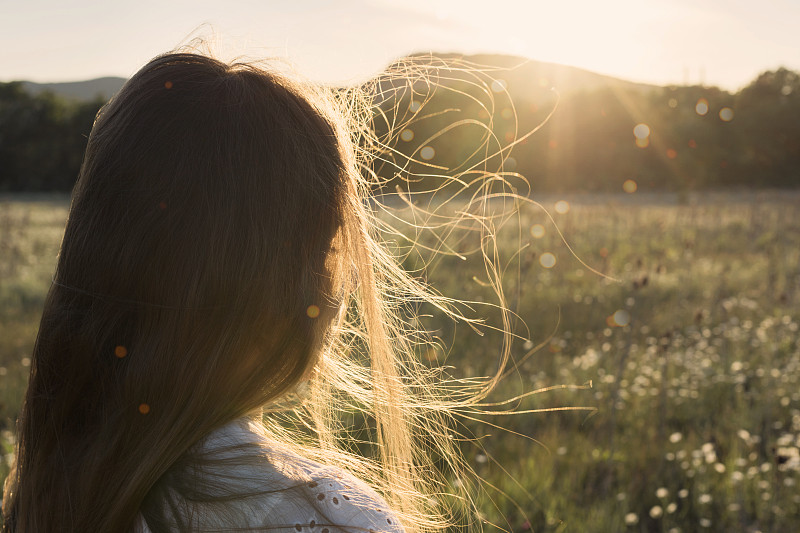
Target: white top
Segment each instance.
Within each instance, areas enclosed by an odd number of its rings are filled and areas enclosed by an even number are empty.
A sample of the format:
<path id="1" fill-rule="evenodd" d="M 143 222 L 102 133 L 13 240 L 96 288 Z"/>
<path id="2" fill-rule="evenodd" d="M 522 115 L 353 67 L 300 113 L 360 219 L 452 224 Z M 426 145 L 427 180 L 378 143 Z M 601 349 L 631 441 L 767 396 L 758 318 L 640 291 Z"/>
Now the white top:
<path id="1" fill-rule="evenodd" d="M 236 465 L 214 474 L 214 481 L 223 485 L 230 479 L 232 490 L 261 491 L 266 492 L 239 502 L 225 503 L 226 511 L 234 510 L 237 523 L 230 523 L 229 512 L 214 516 L 207 506 L 195 514 L 195 527 L 200 530 L 224 531 L 235 528 L 252 528 L 256 530 L 295 533 L 404 533 L 403 529 L 383 498 L 365 483 L 342 470 L 316 463 L 270 443 L 259 432 L 256 423 L 246 417 L 226 425 L 211 433 L 202 445 L 204 450 L 213 450 L 241 444 L 258 444 L 264 448 L 263 462 L 253 465 Z M 152 533 L 140 515 L 136 529 L 142 533 Z M 223 452 L 217 456 L 235 459 L 235 452 Z"/>

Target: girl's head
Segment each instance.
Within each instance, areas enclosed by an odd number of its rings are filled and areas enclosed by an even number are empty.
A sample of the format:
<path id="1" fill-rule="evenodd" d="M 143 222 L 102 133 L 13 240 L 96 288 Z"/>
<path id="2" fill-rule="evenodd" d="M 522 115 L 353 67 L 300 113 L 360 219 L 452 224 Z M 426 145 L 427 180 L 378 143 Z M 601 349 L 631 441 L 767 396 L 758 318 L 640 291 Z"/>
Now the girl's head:
<path id="1" fill-rule="evenodd" d="M 53 297 L 90 306 L 91 313 L 70 317 L 72 331 L 86 330 L 86 338 L 98 342 L 93 351 L 101 359 L 85 363 L 105 365 L 119 383 L 136 383 L 136 387 L 121 388 L 119 401 L 149 404 L 151 416 L 193 408 L 225 418 L 250 410 L 286 391 L 315 363 L 322 334 L 340 305 L 349 244 L 355 232 L 356 184 L 352 176 L 352 146 L 323 99 L 277 76 L 247 65 L 229 66 L 209 58 L 185 53 L 157 57 L 135 75 L 99 115 L 90 138 L 61 251 Z M 113 351 L 123 345 L 128 355 L 121 361 Z M 202 382 L 203 396 L 192 392 Z"/>
<path id="2" fill-rule="evenodd" d="M 175 53 L 156 58 L 139 71 L 97 116 L 74 195 L 54 281 L 47 301 L 34 354 L 29 390 L 21 420 L 16 482 L 10 479 L 11 503 L 6 505 L 7 520 L 25 530 L 44 530 L 61 519 L 81 530 L 118 530 L 129 525 L 147 493 L 182 453 L 210 430 L 281 397 L 309 374 L 319 359 L 329 331 L 347 296 L 353 269 L 369 263 L 353 146 L 328 98 L 251 65 L 228 65 L 201 55 Z M 29 509 L 52 509 L 38 516 Z"/>

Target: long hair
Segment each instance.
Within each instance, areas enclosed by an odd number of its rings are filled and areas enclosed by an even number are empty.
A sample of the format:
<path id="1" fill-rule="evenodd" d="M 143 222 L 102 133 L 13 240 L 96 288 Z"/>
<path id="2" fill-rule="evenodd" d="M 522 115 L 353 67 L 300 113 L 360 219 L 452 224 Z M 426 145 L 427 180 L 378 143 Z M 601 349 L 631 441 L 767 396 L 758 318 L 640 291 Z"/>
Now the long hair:
<path id="1" fill-rule="evenodd" d="M 6 531 L 131 531 L 140 512 L 154 531 L 171 523 L 163 499 L 186 485 L 194 445 L 218 426 L 283 401 L 300 383 L 309 383 L 307 400 L 293 410 L 296 428 L 279 418 L 264 418 L 272 437 L 294 445 L 316 459 L 347 466 L 382 491 L 409 531 L 436 529 L 447 522 L 428 493 L 444 490 L 426 470 L 434 459 L 460 468 L 448 431 L 448 410 L 413 353 L 413 331 L 402 318 L 403 299 L 428 301 L 446 311 L 448 304 L 408 276 L 374 236 L 375 220 L 368 203 L 369 187 L 359 170 L 358 130 L 343 118 L 353 101 L 295 83 L 251 64 L 228 64 L 194 53 L 173 53 L 157 57 L 140 70 L 97 115 L 73 197 L 54 280 L 46 302 L 32 359 L 29 385 L 18 425 L 17 465 L 6 482 L 3 510 Z M 342 406 L 367 414 L 377 451 L 372 461 L 357 459 L 353 446 L 336 437 Z M 423 448 L 436 450 L 431 460 Z"/>

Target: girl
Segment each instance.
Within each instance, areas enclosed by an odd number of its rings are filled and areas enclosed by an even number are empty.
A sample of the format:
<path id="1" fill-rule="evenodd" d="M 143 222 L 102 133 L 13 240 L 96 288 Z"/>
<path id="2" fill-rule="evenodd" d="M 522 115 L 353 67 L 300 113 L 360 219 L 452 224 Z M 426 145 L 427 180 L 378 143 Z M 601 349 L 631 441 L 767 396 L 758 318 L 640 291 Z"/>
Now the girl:
<path id="1" fill-rule="evenodd" d="M 32 360 L 29 386 L 19 422 L 16 466 L 5 485 L 3 506 L 5 532 L 78 531 L 82 532 L 276 530 L 312 533 L 431 530 L 448 522 L 430 494 L 442 490 L 422 448 L 433 449 L 438 471 L 460 468 L 447 432 L 448 409 L 412 355 L 411 330 L 403 319 L 404 299 L 447 305 L 410 279 L 375 240 L 375 220 L 365 206 L 369 187 L 359 171 L 358 130 L 342 118 L 349 101 L 344 93 L 336 99 L 249 64 L 226 64 L 195 53 L 171 53 L 152 60 L 97 115 L 73 198 L 54 280 L 46 302 Z M 365 421 L 359 436 L 341 432 L 341 415 Z M 301 390 L 306 390 L 304 401 L 291 403 Z M 366 434 L 375 445 L 357 443 Z M 359 458 L 359 451 L 375 456 L 369 461 Z"/>

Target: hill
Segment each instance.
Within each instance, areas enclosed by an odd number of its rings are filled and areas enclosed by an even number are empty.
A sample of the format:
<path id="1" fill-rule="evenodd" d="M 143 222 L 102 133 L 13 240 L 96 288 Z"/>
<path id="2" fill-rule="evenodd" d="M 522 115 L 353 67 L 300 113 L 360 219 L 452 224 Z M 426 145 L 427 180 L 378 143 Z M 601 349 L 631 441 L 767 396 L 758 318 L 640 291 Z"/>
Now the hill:
<path id="1" fill-rule="evenodd" d="M 498 54 L 484 54 L 466 55 L 455 53 L 434 53 L 432 54 L 413 54 L 399 62 L 411 60 L 416 63 L 433 60 L 457 64 L 462 64 L 466 69 L 471 67 L 484 70 L 494 78 L 502 79 L 510 85 L 527 86 L 536 85 L 548 89 L 552 87 L 563 96 L 578 91 L 590 91 L 605 87 L 648 92 L 659 87 L 655 85 L 633 82 L 566 65 L 540 61 L 518 56 Z"/>
<path id="2" fill-rule="evenodd" d="M 49 83 L 38 83 L 26 81 L 22 82 L 24 88 L 29 94 L 36 95 L 46 92 L 50 92 L 66 99 L 77 101 L 88 101 L 99 97 L 105 100 L 110 98 L 119 91 L 127 79 L 119 77 L 104 77 L 90 80 L 71 82 Z"/>

